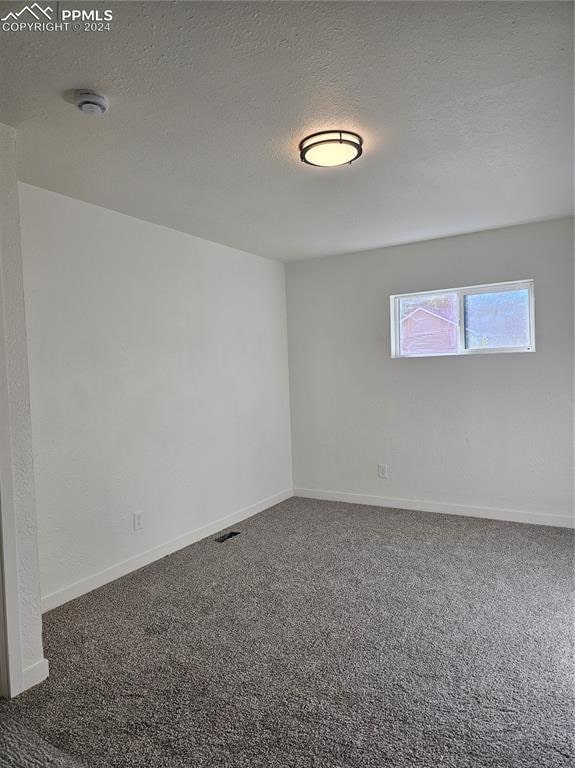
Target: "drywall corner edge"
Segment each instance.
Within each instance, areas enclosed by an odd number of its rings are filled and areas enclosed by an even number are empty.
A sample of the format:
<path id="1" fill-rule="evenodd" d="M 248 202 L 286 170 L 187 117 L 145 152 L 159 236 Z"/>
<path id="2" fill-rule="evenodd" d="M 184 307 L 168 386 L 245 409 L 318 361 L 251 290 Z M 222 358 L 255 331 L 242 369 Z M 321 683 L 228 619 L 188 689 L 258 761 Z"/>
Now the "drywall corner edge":
<path id="1" fill-rule="evenodd" d="M 26 673 L 32 666 L 43 670 L 36 675 L 35 683 L 46 677 L 48 668 L 43 654 L 40 603 L 40 588 L 31 421 L 27 337 L 26 332 L 19 202 L 17 182 L 16 131 L 0 122 L 0 422 L 2 426 L 0 438 L 0 488 L 2 499 L 0 513 L 0 695 L 10 697 L 17 695 L 27 688 L 35 675 Z"/>

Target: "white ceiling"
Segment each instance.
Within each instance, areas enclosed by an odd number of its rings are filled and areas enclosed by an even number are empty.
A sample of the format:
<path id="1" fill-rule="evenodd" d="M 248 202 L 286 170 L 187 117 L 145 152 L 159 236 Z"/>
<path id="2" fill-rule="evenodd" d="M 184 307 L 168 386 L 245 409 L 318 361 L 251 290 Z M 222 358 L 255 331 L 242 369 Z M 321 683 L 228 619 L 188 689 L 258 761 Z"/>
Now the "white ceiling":
<path id="1" fill-rule="evenodd" d="M 569 214 L 571 209 L 572 27 L 571 2 L 282 2 L 111 3 L 115 16 L 111 33 L 0 33 L 0 121 L 19 127 L 21 180 L 247 251 L 287 260 L 358 250 Z M 364 155 L 353 166 L 319 170 L 298 161 L 298 140 L 312 132 L 333 127 L 357 131 L 364 137 Z M 84 117 L 62 96 L 70 89 L 85 86 L 100 88 L 111 99 L 111 113 L 101 118 Z"/>

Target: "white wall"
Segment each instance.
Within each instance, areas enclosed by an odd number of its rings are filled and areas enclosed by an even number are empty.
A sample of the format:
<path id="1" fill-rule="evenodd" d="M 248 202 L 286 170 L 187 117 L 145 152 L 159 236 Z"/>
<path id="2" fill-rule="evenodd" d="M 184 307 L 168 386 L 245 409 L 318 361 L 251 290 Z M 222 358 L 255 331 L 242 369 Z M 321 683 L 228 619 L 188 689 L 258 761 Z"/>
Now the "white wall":
<path id="1" fill-rule="evenodd" d="M 55 605 L 292 494 L 284 265 L 23 184 L 20 189 L 26 306 L 29 342 L 32 418 L 42 585 L 45 608 Z M 133 533 L 133 512 L 144 511 L 145 530 Z"/>
<path id="2" fill-rule="evenodd" d="M 284 265 L 23 184 L 20 196 L 43 605 L 52 607 L 291 495 L 292 490 Z M 287 267 L 294 474 L 298 494 L 566 525 L 572 510 L 572 364 L 573 360 L 572 221 L 562 220 L 292 264 Z M 535 354 L 392 360 L 389 355 L 389 294 L 394 293 L 535 277 L 537 350 Z M 133 533 L 133 511 L 144 511 L 145 530 Z M 391 464 L 391 479 L 377 480 L 377 463 Z"/>
<path id="3" fill-rule="evenodd" d="M 42 648 L 36 512 L 35 507 L 28 363 L 20 234 L 20 222 L 16 171 L 15 130 L 0 123 L 0 494 L 1 498 L 0 521 L 0 642 L 1 694 L 14 695 L 45 678 L 49 670 Z"/>
<path id="4" fill-rule="evenodd" d="M 573 245 L 572 220 L 564 219 L 382 249 L 365 253 L 293 263 L 287 266 L 288 324 L 295 493 L 399 507 L 443 511 L 563 525 L 569 524 L 573 508 L 572 441 L 573 323 Z M 389 294 L 513 280 L 535 278 L 536 353 L 411 359 L 390 359 Z M 390 464 L 390 480 L 377 479 L 377 463 Z"/>

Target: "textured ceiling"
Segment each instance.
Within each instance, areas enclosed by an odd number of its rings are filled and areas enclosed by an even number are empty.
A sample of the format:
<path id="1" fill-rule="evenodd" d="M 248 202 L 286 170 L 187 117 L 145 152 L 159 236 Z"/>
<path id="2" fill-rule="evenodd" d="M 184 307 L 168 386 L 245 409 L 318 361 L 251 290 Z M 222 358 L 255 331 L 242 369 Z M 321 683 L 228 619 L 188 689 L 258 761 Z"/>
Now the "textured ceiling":
<path id="1" fill-rule="evenodd" d="M 350 2 L 174 2 L 113 3 L 113 31 L 94 33 L 0 33 L 0 121 L 19 127 L 21 180 L 196 235 L 274 258 L 294 259 L 370 248 L 568 214 L 571 208 L 572 4 L 565 2 Z M 342 127 L 363 134 L 365 151 L 358 163 L 334 169 L 314 169 L 298 161 L 297 144 L 302 137 L 317 130 Z M 67 90 L 83 86 L 100 88 L 111 99 L 111 112 L 102 118 L 86 118 L 65 99 Z"/>

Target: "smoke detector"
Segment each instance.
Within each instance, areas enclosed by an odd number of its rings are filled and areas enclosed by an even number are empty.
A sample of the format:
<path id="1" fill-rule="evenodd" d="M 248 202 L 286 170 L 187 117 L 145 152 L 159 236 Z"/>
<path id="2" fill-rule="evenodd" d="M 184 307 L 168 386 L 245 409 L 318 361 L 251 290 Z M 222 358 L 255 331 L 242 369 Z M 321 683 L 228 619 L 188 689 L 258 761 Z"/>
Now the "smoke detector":
<path id="1" fill-rule="evenodd" d="M 103 95 L 89 90 L 81 89 L 74 92 L 74 103 L 82 113 L 89 115 L 98 115 L 105 114 L 109 109 L 109 104 L 108 99 Z"/>

